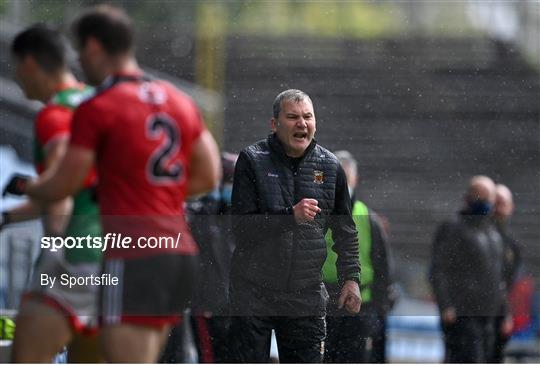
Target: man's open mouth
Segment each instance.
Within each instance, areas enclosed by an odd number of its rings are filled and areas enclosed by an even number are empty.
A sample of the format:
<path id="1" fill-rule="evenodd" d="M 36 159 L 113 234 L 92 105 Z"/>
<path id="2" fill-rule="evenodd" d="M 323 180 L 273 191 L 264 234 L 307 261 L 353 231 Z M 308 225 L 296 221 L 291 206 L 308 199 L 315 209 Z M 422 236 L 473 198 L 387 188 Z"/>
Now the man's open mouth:
<path id="1" fill-rule="evenodd" d="M 292 136 L 297 140 L 302 141 L 307 138 L 307 132 L 297 132 Z"/>

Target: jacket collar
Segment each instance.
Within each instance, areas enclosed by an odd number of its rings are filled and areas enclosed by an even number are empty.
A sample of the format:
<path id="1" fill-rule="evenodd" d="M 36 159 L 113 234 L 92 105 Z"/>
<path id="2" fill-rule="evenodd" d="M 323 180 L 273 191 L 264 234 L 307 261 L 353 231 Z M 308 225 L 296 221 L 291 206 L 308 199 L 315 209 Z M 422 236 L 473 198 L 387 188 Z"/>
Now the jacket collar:
<path id="1" fill-rule="evenodd" d="M 492 222 L 490 216 L 480 215 L 474 215 L 469 212 L 466 210 L 462 210 L 458 213 L 462 221 L 469 225 L 476 227 L 483 227 L 488 225 Z"/>

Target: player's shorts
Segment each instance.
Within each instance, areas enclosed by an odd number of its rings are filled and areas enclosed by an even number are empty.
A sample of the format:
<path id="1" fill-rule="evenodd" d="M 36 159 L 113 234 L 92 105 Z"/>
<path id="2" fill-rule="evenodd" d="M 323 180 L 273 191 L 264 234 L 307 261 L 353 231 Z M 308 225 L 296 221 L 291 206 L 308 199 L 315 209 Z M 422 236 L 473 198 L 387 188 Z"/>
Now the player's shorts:
<path id="1" fill-rule="evenodd" d="M 104 258 L 103 273 L 117 279 L 119 284 L 102 286 L 100 302 L 100 318 L 102 326 L 109 326 L 124 323 L 160 327 L 178 322 L 183 309 L 189 306 L 196 278 L 198 266 L 197 256 L 173 254 L 160 254 L 152 256 L 134 259 Z"/>
<path id="2" fill-rule="evenodd" d="M 65 314 L 72 328 L 76 333 L 91 334 L 98 329 L 98 321 L 97 317 L 98 311 L 99 285 L 91 285 L 87 279 L 92 276 L 97 277 L 101 275 L 101 264 L 96 262 L 72 264 L 66 260 L 63 250 L 53 252 L 43 249 L 34 269 L 28 290 L 23 294 L 23 301 L 32 300 L 60 310 Z M 70 287 L 70 279 L 79 281 Z M 85 284 L 80 285 L 84 280 Z M 54 283 L 50 282 L 54 278 Z"/>

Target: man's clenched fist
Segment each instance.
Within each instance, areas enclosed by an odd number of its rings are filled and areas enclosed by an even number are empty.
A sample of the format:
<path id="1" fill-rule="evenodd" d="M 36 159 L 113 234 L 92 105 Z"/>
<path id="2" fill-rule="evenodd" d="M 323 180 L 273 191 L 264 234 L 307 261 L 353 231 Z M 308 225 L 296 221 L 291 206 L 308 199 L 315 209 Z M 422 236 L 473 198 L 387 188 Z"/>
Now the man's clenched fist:
<path id="1" fill-rule="evenodd" d="M 31 178 L 29 176 L 18 174 L 14 174 L 11 179 L 5 188 L 2 195 L 4 196 L 10 194 L 19 196 L 25 194 L 26 188 L 28 182 Z"/>
<path id="2" fill-rule="evenodd" d="M 300 224 L 310 221 L 313 221 L 317 213 L 318 213 L 322 210 L 318 206 L 318 201 L 314 199 L 305 198 L 293 206 L 294 217 L 297 223 Z"/>
<path id="3" fill-rule="evenodd" d="M 340 296 L 338 302 L 338 309 L 344 308 L 351 314 L 355 314 L 360 311 L 361 303 L 362 301 L 358 284 L 356 281 L 349 280 L 344 283 L 342 288 Z"/>

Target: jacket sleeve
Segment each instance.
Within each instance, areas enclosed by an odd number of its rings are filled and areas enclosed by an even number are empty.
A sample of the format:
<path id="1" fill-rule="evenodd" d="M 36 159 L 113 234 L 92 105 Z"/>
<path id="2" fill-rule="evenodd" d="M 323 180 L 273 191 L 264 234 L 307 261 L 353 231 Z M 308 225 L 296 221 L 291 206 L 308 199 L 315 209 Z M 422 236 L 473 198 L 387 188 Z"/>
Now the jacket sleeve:
<path id="1" fill-rule="evenodd" d="M 252 244 L 256 244 L 261 236 L 266 238 L 274 236 L 278 236 L 284 232 L 293 228 L 294 224 L 294 218 L 292 214 L 292 209 L 287 209 L 281 212 L 267 213 L 262 213 L 260 207 L 260 198 L 257 189 L 255 173 L 249 157 L 245 152 L 241 152 L 236 163 L 235 168 L 232 198 L 231 216 L 232 222 L 233 232 L 236 238 L 237 242 L 244 242 L 248 241 Z"/>
<path id="2" fill-rule="evenodd" d="M 334 210 L 328 218 L 328 223 L 329 227 L 332 231 L 332 237 L 335 243 L 332 248 L 337 253 L 336 269 L 337 267 L 338 280 L 340 287 L 346 280 L 353 280 L 360 284 L 360 274 L 359 251 L 358 235 L 354 221 L 351 214 L 351 205 L 346 178 L 343 168 L 339 164 L 336 181 L 336 188 Z"/>
<path id="3" fill-rule="evenodd" d="M 440 226 L 436 233 L 433 244 L 432 259 L 429 275 L 429 280 L 431 284 L 435 298 L 441 312 L 450 307 L 455 307 L 449 295 L 450 285 L 450 281 L 453 277 L 451 264 L 455 261 L 455 251 L 456 245 L 455 241 L 457 238 L 453 232 L 449 224 L 445 223 Z"/>

